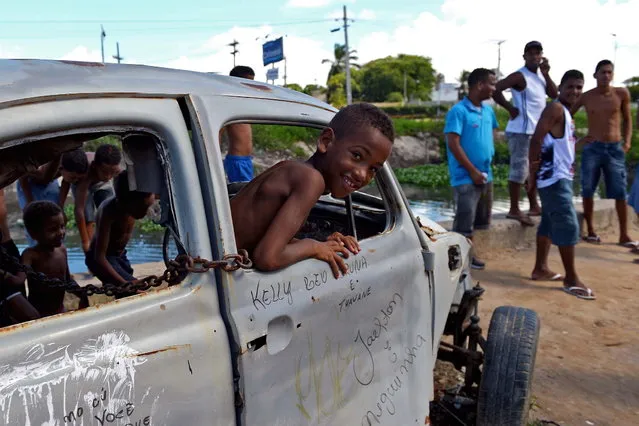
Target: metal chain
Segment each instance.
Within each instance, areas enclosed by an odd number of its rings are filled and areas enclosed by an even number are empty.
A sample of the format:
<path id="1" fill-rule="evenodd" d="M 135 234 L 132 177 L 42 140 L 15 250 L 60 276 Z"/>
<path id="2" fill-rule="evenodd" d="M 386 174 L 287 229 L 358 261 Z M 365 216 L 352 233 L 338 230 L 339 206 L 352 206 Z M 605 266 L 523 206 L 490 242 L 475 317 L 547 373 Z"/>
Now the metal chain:
<path id="1" fill-rule="evenodd" d="M 104 294 L 108 296 L 131 295 L 141 291 L 145 291 L 152 287 L 157 287 L 166 282 L 171 286 L 179 283 L 190 273 L 204 273 L 217 268 L 230 272 L 241 268 L 250 269 L 252 264 L 247 251 L 243 249 L 239 250 L 239 254 L 226 254 L 222 260 L 216 261 L 207 260 L 200 257 L 193 258 L 186 254 L 182 254 L 170 261 L 168 266 L 161 276 L 151 275 L 144 278 L 122 284 L 106 283 L 100 285 L 88 284 L 82 287 L 74 280 L 64 280 L 48 277 L 44 274 L 33 270 L 30 266 L 24 265 L 16 258 L 7 252 L 5 248 L 0 246 L 0 257 L 4 270 L 8 269 L 25 273 L 30 280 L 43 284 L 52 289 L 62 289 L 78 296 L 84 295 L 89 296 L 96 294 Z"/>

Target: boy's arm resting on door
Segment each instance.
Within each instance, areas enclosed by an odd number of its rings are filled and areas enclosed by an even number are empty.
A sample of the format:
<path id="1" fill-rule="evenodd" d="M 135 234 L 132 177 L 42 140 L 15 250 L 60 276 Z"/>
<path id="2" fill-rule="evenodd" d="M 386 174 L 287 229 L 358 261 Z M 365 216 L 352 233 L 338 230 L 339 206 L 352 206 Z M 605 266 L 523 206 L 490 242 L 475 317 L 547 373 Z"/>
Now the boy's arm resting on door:
<path id="1" fill-rule="evenodd" d="M 339 277 L 339 271 L 347 272 L 345 262 L 339 257 L 338 252 L 348 258 L 348 251 L 337 241 L 320 242 L 312 239 L 292 240 L 306 219 L 309 213 L 325 189 L 325 183 L 320 173 L 316 171 L 296 170 L 291 178 L 291 188 L 287 198 L 271 222 L 264 235 L 253 251 L 253 261 L 257 269 L 268 271 L 278 270 L 305 259 L 314 258 L 329 263 L 335 276 Z"/>

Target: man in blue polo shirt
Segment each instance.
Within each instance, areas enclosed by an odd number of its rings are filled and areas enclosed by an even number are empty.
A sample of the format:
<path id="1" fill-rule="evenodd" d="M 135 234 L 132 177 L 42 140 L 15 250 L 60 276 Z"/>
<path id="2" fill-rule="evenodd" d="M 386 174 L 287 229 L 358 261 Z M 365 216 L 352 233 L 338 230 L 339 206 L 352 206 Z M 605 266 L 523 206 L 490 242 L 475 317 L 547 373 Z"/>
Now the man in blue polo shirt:
<path id="1" fill-rule="evenodd" d="M 472 240 L 474 229 L 487 229 L 490 224 L 493 193 L 492 182 L 493 178 L 491 166 L 494 154 L 494 129 L 499 127 L 492 107 L 481 102 L 491 98 L 496 86 L 496 77 L 493 71 L 483 68 L 479 68 L 472 71 L 468 78 L 469 95 L 451 108 L 447 115 L 444 132 L 446 136 L 450 180 L 454 190 L 454 198 L 456 210 L 452 232 L 457 232 Z M 475 269 L 483 269 L 486 264 L 474 255 L 471 266 Z"/>

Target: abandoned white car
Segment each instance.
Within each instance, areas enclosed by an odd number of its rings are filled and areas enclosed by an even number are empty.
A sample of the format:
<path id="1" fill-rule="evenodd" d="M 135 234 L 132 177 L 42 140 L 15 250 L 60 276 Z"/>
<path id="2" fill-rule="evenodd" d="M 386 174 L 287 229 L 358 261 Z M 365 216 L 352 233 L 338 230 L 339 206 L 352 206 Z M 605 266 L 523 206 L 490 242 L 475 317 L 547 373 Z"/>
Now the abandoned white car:
<path id="1" fill-rule="evenodd" d="M 122 140 L 123 161 L 131 185 L 158 194 L 160 213 L 155 221 L 165 228 L 164 253 L 154 262 L 154 277 L 128 285 L 129 297 L 119 297 L 117 288 L 101 286 L 96 278 L 87 286 L 51 279 L 25 268 L 29 279 L 91 295 L 91 306 L 0 328 L 0 424 L 8 425 L 412 425 L 434 424 L 523 425 L 527 418 L 540 322 L 534 312 L 518 307 L 498 307 L 483 338 L 476 306 L 484 291 L 471 277 L 469 240 L 425 218 L 415 218 L 389 164 L 377 173 L 371 192 L 356 191 L 349 199 L 320 198 L 302 230 L 319 239 L 337 231 L 357 237 L 362 251 L 347 258 L 349 273 L 335 280 L 327 263 L 308 259 L 276 272 L 259 272 L 235 241 L 229 201 L 243 184 L 227 184 L 219 131 L 231 123 L 250 123 L 254 126 L 294 126 L 320 132 L 337 110 L 315 98 L 283 88 L 232 77 L 141 66 L 33 60 L 0 60 L 0 188 L 12 185 L 22 174 L 90 141 L 112 134 Z M 436 359 L 451 362 L 465 378 L 442 395 L 434 395 L 433 370 Z M 132 132 L 152 136 L 152 144 L 133 144 L 125 137 Z M 1 264 L 16 262 L 3 250 Z"/>

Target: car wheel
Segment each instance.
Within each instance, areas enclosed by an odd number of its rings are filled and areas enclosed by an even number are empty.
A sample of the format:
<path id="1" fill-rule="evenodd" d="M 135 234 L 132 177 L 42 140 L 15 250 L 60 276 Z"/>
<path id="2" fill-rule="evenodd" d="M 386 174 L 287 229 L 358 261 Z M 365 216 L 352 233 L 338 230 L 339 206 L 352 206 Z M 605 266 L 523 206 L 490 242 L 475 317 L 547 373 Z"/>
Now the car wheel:
<path id="1" fill-rule="evenodd" d="M 516 426 L 525 425 L 528 417 L 532 381 L 539 336 L 540 324 L 539 318 L 534 311 L 518 307 L 502 306 L 494 310 L 489 327 L 485 349 L 485 355 L 478 397 L 477 414 L 477 426 Z"/>

